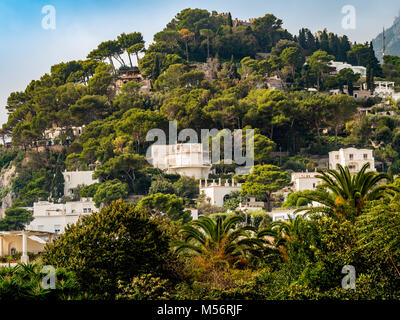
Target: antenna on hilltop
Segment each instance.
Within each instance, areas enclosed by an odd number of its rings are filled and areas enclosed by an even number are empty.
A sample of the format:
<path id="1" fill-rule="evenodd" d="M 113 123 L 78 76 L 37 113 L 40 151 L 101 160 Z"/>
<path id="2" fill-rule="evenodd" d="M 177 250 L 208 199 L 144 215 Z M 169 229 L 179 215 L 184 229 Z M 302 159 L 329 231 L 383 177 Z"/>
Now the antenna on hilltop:
<path id="1" fill-rule="evenodd" d="M 386 38 L 385 33 L 385 29 L 383 26 L 382 41 L 382 54 L 383 58 L 385 56 L 386 46 Z"/>

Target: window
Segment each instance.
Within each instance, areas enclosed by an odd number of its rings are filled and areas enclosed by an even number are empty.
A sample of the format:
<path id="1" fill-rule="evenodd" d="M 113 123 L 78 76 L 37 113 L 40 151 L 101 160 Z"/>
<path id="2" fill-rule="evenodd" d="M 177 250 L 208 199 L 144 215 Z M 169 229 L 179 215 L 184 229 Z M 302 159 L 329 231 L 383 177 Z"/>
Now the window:
<path id="1" fill-rule="evenodd" d="M 87 213 L 87 209 L 85 207 L 83 210 L 84 213 Z"/>
<path id="2" fill-rule="evenodd" d="M 364 154 L 363 156 L 365 160 L 368 159 L 368 154 Z"/>
<path id="3" fill-rule="evenodd" d="M 339 155 L 335 155 L 335 159 L 338 160 L 339 159 Z"/>
<path id="4" fill-rule="evenodd" d="M 355 170 L 356 167 L 353 165 L 349 165 L 349 169 L 351 170 Z"/>
<path id="5" fill-rule="evenodd" d="M 54 225 L 54 232 L 56 233 L 60 233 L 61 229 L 61 226 L 59 225 Z"/>
<path id="6" fill-rule="evenodd" d="M 353 154 L 349 154 L 349 159 L 352 160 L 353 160 L 354 156 Z"/>

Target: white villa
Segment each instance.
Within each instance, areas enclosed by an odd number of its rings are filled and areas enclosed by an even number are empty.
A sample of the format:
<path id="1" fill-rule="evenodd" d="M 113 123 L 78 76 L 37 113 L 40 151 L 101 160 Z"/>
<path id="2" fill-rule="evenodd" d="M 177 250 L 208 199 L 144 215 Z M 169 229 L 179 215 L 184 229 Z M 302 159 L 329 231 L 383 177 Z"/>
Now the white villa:
<path id="1" fill-rule="evenodd" d="M 311 190 L 315 190 L 318 185 L 322 183 L 322 180 L 315 177 L 320 173 L 316 172 L 293 172 L 291 175 L 291 181 L 293 184 L 293 188 L 295 192 L 300 191 Z"/>
<path id="2" fill-rule="evenodd" d="M 77 222 L 81 216 L 89 215 L 93 212 L 98 210 L 91 198 L 83 198 L 79 201 L 67 202 L 65 204 L 51 203 L 47 201 L 43 201 L 35 202 L 33 208 L 33 215 L 34 219 L 26 228 L 26 230 L 50 232 L 58 234 L 63 233 L 66 226 Z"/>
<path id="3" fill-rule="evenodd" d="M 63 171 L 64 181 L 64 195 L 67 196 L 71 196 L 73 193 L 73 189 L 77 188 L 80 185 L 90 185 L 96 183 L 100 182 L 99 181 L 98 179 L 93 179 L 93 175 L 94 171 L 65 171 L 64 173 Z"/>
<path id="4" fill-rule="evenodd" d="M 373 150 L 365 149 L 348 148 L 346 149 L 342 149 L 335 151 L 329 152 L 329 169 L 336 169 L 337 165 L 338 164 L 349 167 L 350 172 L 357 173 L 362 167 L 366 163 L 370 163 L 370 168 L 367 169 L 367 171 L 376 171 L 375 167 L 375 163 L 373 155 Z"/>
<path id="5" fill-rule="evenodd" d="M 219 207 L 223 207 L 224 202 L 228 197 L 231 192 L 237 191 L 241 192 L 241 184 L 235 184 L 234 180 L 232 179 L 230 184 L 227 180 L 223 185 L 220 178 L 217 184 L 214 179 L 213 183 L 208 183 L 206 179 L 203 184 L 200 179 L 200 194 L 204 193 L 206 196 L 206 200 L 211 204 Z"/>
<path id="6" fill-rule="evenodd" d="M 209 153 L 203 152 L 202 143 L 183 143 L 185 144 L 163 145 L 151 145 L 151 155 L 148 161 L 156 168 L 158 168 L 169 174 L 178 174 L 191 177 L 198 179 L 207 179 L 210 173 L 211 165 L 209 158 Z"/>
<path id="7" fill-rule="evenodd" d="M 330 61 L 328 64 L 328 66 L 332 68 L 332 71 L 330 73 L 333 75 L 337 74 L 342 70 L 347 68 L 352 70 L 355 73 L 357 73 L 364 77 L 366 76 L 367 71 L 366 67 L 362 66 L 354 66 L 350 64 L 342 62 L 334 61 Z"/>

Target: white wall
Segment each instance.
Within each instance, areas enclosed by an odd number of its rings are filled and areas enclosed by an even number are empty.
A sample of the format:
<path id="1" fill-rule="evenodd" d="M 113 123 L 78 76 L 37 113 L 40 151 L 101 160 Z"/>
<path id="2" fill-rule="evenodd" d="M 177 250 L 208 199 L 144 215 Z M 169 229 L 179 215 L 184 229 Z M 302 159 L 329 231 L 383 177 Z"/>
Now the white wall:
<path id="1" fill-rule="evenodd" d="M 295 191 L 315 190 L 316 189 L 318 185 L 322 183 L 322 180 L 318 178 L 298 178 L 300 179 L 296 179 L 295 182 L 294 187 L 295 185 Z"/>
<path id="2" fill-rule="evenodd" d="M 68 196 L 72 195 L 72 189 L 76 188 L 79 185 L 90 185 L 99 182 L 99 180 L 97 179 L 93 179 L 93 175 L 94 171 L 65 171 L 64 173 L 63 171 L 64 181 L 64 195 Z"/>
<path id="3" fill-rule="evenodd" d="M 322 183 L 322 180 L 315 177 L 320 174 L 317 172 L 293 172 L 291 175 L 291 181 L 293 184 L 294 190 L 296 191 L 315 190 L 318 185 Z"/>
<path id="4" fill-rule="evenodd" d="M 209 186 L 200 188 L 200 193 L 205 193 L 206 197 L 211 199 L 209 201 L 210 204 L 218 206 L 218 207 L 222 207 L 224 203 L 224 197 L 232 192 L 237 191 L 241 191 L 241 186 L 224 186 L 226 185 L 220 186 L 216 185 L 214 186 Z"/>
<path id="5" fill-rule="evenodd" d="M 295 210 L 293 209 L 283 209 L 278 211 L 274 211 L 270 214 L 272 214 L 272 220 L 275 221 L 289 221 L 289 215 L 292 219 L 295 218 L 295 213 L 294 215 Z M 299 213 L 297 214 L 301 214 L 303 213 Z"/>

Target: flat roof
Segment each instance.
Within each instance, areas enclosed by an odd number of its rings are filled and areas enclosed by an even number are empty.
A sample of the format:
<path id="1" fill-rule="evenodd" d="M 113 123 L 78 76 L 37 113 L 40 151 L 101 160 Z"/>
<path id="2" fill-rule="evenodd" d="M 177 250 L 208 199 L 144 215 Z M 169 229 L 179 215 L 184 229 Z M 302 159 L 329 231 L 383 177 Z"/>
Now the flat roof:
<path id="1" fill-rule="evenodd" d="M 35 236 L 51 235 L 55 233 L 53 232 L 40 231 L 28 230 L 21 230 L 19 231 L 0 231 L 0 236 L 3 235 L 22 235 L 23 231 L 24 232 L 28 235 L 37 235 Z"/>

